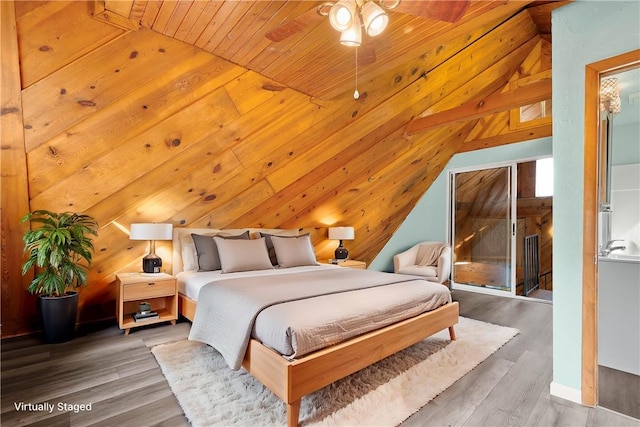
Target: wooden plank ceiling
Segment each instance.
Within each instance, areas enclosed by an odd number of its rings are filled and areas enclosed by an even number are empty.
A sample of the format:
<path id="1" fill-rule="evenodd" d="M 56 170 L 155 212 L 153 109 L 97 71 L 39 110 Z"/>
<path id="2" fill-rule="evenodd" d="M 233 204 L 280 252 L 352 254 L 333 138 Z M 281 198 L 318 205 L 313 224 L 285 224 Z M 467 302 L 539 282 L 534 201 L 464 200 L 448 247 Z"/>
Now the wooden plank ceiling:
<path id="1" fill-rule="evenodd" d="M 112 283 L 116 271 L 137 269 L 146 250 L 144 242 L 131 242 L 124 231 L 134 222 L 172 222 L 175 226 L 301 228 L 311 233 L 319 258 L 331 257 L 336 244 L 326 239 L 327 225 L 354 225 L 357 239 L 347 244 L 352 257 L 371 262 L 455 153 L 551 135 L 550 123 L 520 129 L 510 125 L 509 111 L 541 93 L 529 94 L 522 87 L 550 77 L 550 10 L 566 2 L 472 1 L 462 19 L 454 23 L 392 11 L 389 26 L 381 36 L 364 39 L 358 70 L 359 100 L 354 100 L 356 50 L 339 45 L 337 34 L 324 18 L 308 12 L 320 2 L 296 1 L 134 1 L 51 1 L 15 2 L 18 54 L 10 59 L 20 64 L 23 128 L 31 209 L 72 210 L 94 215 L 101 225 L 89 286 L 81 291 L 81 319 L 113 316 L 115 294 Z M 3 335 L 31 327 L 34 313 L 20 314 L 3 298 Z M 269 40 L 265 34 L 303 13 L 301 30 L 279 42 Z M 419 121 L 419 116 L 448 111 L 455 120 L 439 121 L 437 127 Z M 3 295 L 25 301 L 24 288 L 3 282 Z M 158 243 L 158 251 L 170 267 L 168 247 Z M 500 106 L 479 115 L 473 106 Z M 536 90 L 549 91 L 549 84 L 541 84 Z M 513 89 L 514 98 L 499 94 Z"/>
<path id="2" fill-rule="evenodd" d="M 357 49 L 339 44 L 339 33 L 332 29 L 326 17 L 317 14 L 318 6 L 328 3 L 319 1 L 190 1 L 108 0 L 97 5 L 101 12 L 95 16 L 130 29 L 144 27 L 197 47 L 269 78 L 299 92 L 321 99 L 329 99 L 353 90 L 355 82 L 356 55 L 358 59 L 358 77 L 363 90 L 368 90 L 367 82 L 394 70 L 426 53 L 425 47 L 449 42 L 464 31 L 488 24 L 497 24 L 520 9 L 534 10 L 530 15 L 540 35 L 550 39 L 550 11 L 558 3 L 520 1 L 508 3 L 503 0 L 488 0 L 484 1 L 458 0 L 453 4 L 468 4 L 468 8 L 461 19 L 451 22 L 431 18 L 419 13 L 420 7 L 405 7 L 405 4 L 442 3 L 437 1 L 404 1 L 395 9 L 389 11 L 389 25 L 380 37 L 369 37 L 364 33 L 362 46 Z M 283 27 L 292 31 L 276 42 L 271 41 L 269 35 Z M 405 9 L 414 10 L 413 14 L 398 12 Z M 429 7 L 424 13 L 429 14 Z"/>

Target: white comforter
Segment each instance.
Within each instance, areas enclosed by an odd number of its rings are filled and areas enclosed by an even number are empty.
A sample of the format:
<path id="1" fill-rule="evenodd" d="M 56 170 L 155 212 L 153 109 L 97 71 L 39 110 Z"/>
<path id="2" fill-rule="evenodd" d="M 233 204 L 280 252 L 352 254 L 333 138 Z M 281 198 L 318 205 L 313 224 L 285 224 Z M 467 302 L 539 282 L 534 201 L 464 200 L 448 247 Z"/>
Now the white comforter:
<path id="1" fill-rule="evenodd" d="M 450 301 L 450 294 L 446 287 L 411 276 L 345 268 L 318 268 L 293 274 L 270 274 L 266 276 L 218 280 L 202 287 L 198 297 L 198 304 L 189 339 L 207 343 L 219 351 L 232 369 L 239 369 L 252 334 L 260 339 L 277 343 L 271 345 L 282 354 L 292 357 L 299 356 L 368 331 L 373 330 L 435 308 Z M 305 334 L 303 330 L 309 325 L 312 334 Z M 257 317 L 259 324 L 253 327 Z"/>

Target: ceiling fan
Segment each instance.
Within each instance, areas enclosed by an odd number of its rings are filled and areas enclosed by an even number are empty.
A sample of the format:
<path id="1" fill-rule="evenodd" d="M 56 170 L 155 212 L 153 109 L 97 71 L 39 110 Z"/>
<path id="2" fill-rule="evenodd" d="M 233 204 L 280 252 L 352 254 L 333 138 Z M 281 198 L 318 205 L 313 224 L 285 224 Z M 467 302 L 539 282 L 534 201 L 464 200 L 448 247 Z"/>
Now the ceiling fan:
<path id="1" fill-rule="evenodd" d="M 275 42 L 283 41 L 287 38 L 324 19 L 327 15 L 332 26 L 341 33 L 341 43 L 350 46 L 360 46 L 360 41 L 355 39 L 357 35 L 347 34 L 350 30 L 359 32 L 362 25 L 369 36 L 375 36 L 382 32 L 388 21 L 386 10 L 453 23 L 457 22 L 464 16 L 470 5 L 470 0 L 361 0 L 340 0 L 336 2 L 325 2 L 316 7 L 313 7 L 294 18 L 283 23 L 265 34 L 266 38 Z M 345 26 L 351 28 L 345 30 Z"/>

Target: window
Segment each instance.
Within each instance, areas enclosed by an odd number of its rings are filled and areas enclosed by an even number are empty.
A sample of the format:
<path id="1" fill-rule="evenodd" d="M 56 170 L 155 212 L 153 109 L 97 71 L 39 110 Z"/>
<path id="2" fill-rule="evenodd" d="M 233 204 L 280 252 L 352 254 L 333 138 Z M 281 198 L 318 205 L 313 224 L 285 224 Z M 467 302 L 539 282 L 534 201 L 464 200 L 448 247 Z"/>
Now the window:
<path id="1" fill-rule="evenodd" d="M 551 99 L 546 101 L 541 101 L 541 102 L 520 107 L 520 123 L 522 123 L 539 119 L 542 119 L 551 115 Z"/>
<path id="2" fill-rule="evenodd" d="M 544 159 L 540 159 L 536 161 L 536 174 L 535 197 L 547 197 L 553 195 L 553 158 L 546 158 Z"/>
<path id="3" fill-rule="evenodd" d="M 552 104 L 551 100 L 546 100 L 523 106 L 519 108 L 510 110 L 510 129 L 513 130 L 540 126 L 544 124 L 550 124 L 552 119 Z"/>

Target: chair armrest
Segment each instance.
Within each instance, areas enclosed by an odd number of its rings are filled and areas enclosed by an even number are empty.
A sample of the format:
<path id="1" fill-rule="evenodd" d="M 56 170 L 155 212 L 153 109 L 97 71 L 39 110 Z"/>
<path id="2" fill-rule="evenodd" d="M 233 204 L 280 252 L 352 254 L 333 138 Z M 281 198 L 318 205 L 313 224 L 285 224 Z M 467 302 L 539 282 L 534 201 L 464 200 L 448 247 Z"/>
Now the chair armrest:
<path id="1" fill-rule="evenodd" d="M 438 281 L 441 283 L 449 279 L 451 268 L 451 247 L 445 247 L 442 251 L 438 261 L 437 268 L 437 273 Z"/>
<path id="2" fill-rule="evenodd" d="M 394 261 L 394 272 L 398 272 L 402 268 L 416 264 L 416 258 L 418 249 L 418 245 L 417 245 L 403 252 L 396 254 L 393 259 Z"/>

